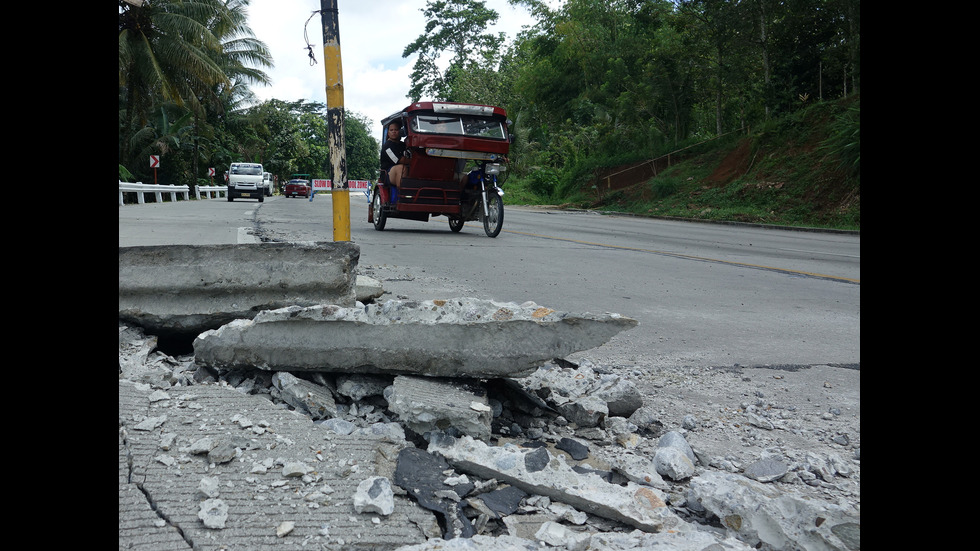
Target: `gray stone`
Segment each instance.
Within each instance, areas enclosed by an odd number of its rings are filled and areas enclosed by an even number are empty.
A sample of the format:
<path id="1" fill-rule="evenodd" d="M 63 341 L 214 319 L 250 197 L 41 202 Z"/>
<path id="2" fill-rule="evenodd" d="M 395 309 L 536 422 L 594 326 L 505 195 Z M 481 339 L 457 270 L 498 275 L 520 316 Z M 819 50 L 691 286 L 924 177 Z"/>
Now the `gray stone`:
<path id="1" fill-rule="evenodd" d="M 315 420 L 333 417 L 337 416 L 337 406 L 332 394 L 324 387 L 297 377 L 287 372 L 277 372 L 272 377 L 273 387 L 279 391 L 279 397 L 285 402 L 305 413 Z"/>
<path id="2" fill-rule="evenodd" d="M 616 375 L 602 375 L 593 394 L 605 401 L 610 416 L 628 417 L 643 406 L 643 400 L 638 389 L 632 382 Z"/>
<path id="3" fill-rule="evenodd" d="M 662 447 L 655 450 L 653 462 L 657 472 L 662 475 L 676 481 L 684 480 L 689 478 L 695 474 L 695 466 L 688 456 L 682 451 L 675 447 Z"/>
<path id="4" fill-rule="evenodd" d="M 367 303 L 381 297 L 385 292 L 380 281 L 371 277 L 363 275 L 357 275 L 355 280 L 356 288 L 356 300 L 363 303 Z"/>
<path id="5" fill-rule="evenodd" d="M 386 477 L 376 476 L 363 480 L 358 486 L 353 499 L 354 508 L 357 513 L 368 513 L 375 512 L 386 516 L 392 514 L 394 507 L 394 496 L 390 482 Z"/>
<path id="6" fill-rule="evenodd" d="M 746 466 L 744 470 L 744 475 L 760 482 L 771 482 L 779 479 L 788 473 L 788 466 L 784 463 L 776 459 L 761 459 Z"/>
<path id="7" fill-rule="evenodd" d="M 589 455 L 589 449 L 588 445 L 571 438 L 562 437 L 556 445 L 557 449 L 567 452 L 572 459 L 580 461 L 586 459 Z"/>
<path id="8" fill-rule="evenodd" d="M 385 388 L 391 384 L 391 377 L 376 376 L 360 374 L 338 374 L 336 380 L 336 390 L 338 394 L 348 397 L 356 402 L 370 396 L 382 396 Z"/>
<path id="9" fill-rule="evenodd" d="M 551 457 L 546 447 L 539 447 L 524 455 L 525 468 L 527 472 L 532 473 L 540 471 L 547 467 L 550 461 Z"/>
<path id="10" fill-rule="evenodd" d="M 201 502 L 198 517 L 203 523 L 206 528 L 215 529 L 224 529 L 228 516 L 228 506 L 220 499 L 208 499 Z"/>
<path id="11" fill-rule="evenodd" d="M 559 523 L 552 521 L 548 521 L 543 524 L 535 534 L 535 539 L 554 547 L 560 547 L 569 551 L 583 551 L 588 548 L 588 543 L 591 537 L 591 533 L 571 530 L 567 527 Z"/>
<path id="12" fill-rule="evenodd" d="M 522 304 L 497 302 L 472 298 L 459 298 L 450 300 L 390 301 L 357 309 L 334 305 L 294 306 L 260 312 L 251 319 L 235 320 L 217 329 L 203 332 L 193 341 L 196 364 L 219 368 L 255 367 L 268 370 L 379 373 L 478 378 L 527 376 L 548 360 L 602 345 L 619 332 L 637 326 L 635 320 L 616 314 L 595 315 L 560 312 L 528 302 Z"/>
<path id="13" fill-rule="evenodd" d="M 397 415 L 406 426 L 420 435 L 432 431 L 441 431 L 452 427 L 464 434 L 483 439 L 489 438 L 491 430 L 491 409 L 488 404 L 486 393 L 479 389 L 469 388 L 460 381 L 409 376 L 397 376 L 388 395 L 389 410 Z"/>
<path id="14" fill-rule="evenodd" d="M 608 409 L 605 401 L 597 396 L 585 395 L 555 407 L 569 422 L 583 428 L 596 427 L 603 421 L 608 414 Z"/>
<path id="15" fill-rule="evenodd" d="M 692 464 L 696 461 L 696 457 L 691 447 L 682 434 L 675 431 L 669 431 L 659 438 L 657 444 L 657 448 L 672 447 L 677 449 L 683 453 L 690 460 Z"/>
<path id="16" fill-rule="evenodd" d="M 315 421 L 315 423 L 329 429 L 338 434 L 348 435 L 358 428 L 354 423 L 346 420 L 335 418 Z"/>
<path id="17" fill-rule="evenodd" d="M 652 486 L 662 490 L 668 490 L 669 486 L 658 471 L 654 459 L 646 455 L 637 455 L 633 453 L 600 453 L 602 448 L 596 451 L 602 460 L 608 462 L 613 471 L 622 475 L 628 480 L 644 485 Z"/>
<path id="18" fill-rule="evenodd" d="M 217 464 L 226 463 L 234 459 L 237 453 L 237 447 L 230 441 L 222 438 L 208 453 L 208 458 L 209 462 Z"/>
<path id="19" fill-rule="evenodd" d="M 385 442 L 400 444 L 404 444 L 406 440 L 405 432 L 401 425 L 397 423 L 388 423 L 381 422 L 377 423 L 373 423 L 365 427 L 358 428 L 349 434 L 353 436 L 366 435 L 378 438 Z"/>

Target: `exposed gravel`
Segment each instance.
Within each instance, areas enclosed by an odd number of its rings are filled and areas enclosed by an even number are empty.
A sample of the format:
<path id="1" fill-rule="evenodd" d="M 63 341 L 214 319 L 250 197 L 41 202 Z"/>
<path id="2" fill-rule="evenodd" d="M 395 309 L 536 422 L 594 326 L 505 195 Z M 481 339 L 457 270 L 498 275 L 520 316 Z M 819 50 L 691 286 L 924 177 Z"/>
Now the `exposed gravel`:
<path id="1" fill-rule="evenodd" d="M 787 465 L 788 473 L 773 483 L 803 494 L 860 511 L 860 365 L 732 366 L 699 366 L 696 359 L 662 358 L 635 343 L 629 332 L 623 332 L 601 347 L 571 355 L 565 359 L 577 363 L 590 362 L 599 370 L 609 370 L 632 381 L 642 393 L 644 402 L 666 431 L 679 430 L 695 450 L 712 468 L 744 474 L 745 468 L 761 460 L 776 458 Z M 387 293 L 378 300 L 395 298 L 421 300 L 454 296 L 473 296 L 474 290 L 461 287 L 450 280 L 404 270 L 396 266 L 361 266 L 362 272 L 381 281 Z"/>

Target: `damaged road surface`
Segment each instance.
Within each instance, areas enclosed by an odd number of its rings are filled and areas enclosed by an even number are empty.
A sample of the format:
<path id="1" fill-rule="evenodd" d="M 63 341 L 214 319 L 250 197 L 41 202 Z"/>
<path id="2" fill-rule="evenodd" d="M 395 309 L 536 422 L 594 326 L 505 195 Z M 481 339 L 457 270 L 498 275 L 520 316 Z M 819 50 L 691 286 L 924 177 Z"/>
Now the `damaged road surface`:
<path id="1" fill-rule="evenodd" d="M 860 550 L 860 510 L 795 491 L 801 486 L 847 487 L 852 473 L 846 460 L 808 454 L 804 463 L 789 463 L 774 453 L 742 469 L 690 446 L 684 428 L 663 427 L 655 408 L 627 377 L 589 362 L 572 363 L 563 356 L 601 345 L 637 322 L 622 316 L 563 313 L 531 303 L 520 304 L 461 298 L 436 301 L 383 301 L 376 304 L 300 304 L 262 309 L 269 297 L 253 295 L 255 303 L 229 301 L 230 314 L 247 316 L 214 325 L 226 315 L 205 300 L 198 318 L 191 302 L 176 323 L 209 321 L 194 341 L 194 353 L 171 356 L 158 347 L 159 307 L 148 298 L 120 304 L 119 409 L 119 548 L 165 550 L 261 549 L 286 546 L 336 550 L 642 550 Z M 353 287 L 356 248 L 335 261 L 347 266 L 330 276 L 346 298 Z M 759 412 L 751 422 L 766 422 Z"/>

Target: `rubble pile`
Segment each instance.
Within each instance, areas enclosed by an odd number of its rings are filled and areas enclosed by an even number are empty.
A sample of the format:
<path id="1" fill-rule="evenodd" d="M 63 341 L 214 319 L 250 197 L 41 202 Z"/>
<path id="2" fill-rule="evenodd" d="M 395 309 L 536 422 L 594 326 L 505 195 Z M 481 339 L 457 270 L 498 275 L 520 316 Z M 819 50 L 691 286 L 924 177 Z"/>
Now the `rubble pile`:
<path id="1" fill-rule="evenodd" d="M 308 416 L 312 426 L 344 435 L 365 431 L 397 433 L 384 441 L 400 445 L 392 474 L 365 478 L 350 499 L 350 513 L 383 518 L 406 496 L 437 517 L 439 531 L 424 543 L 402 545 L 397 551 L 470 549 L 489 550 L 627 550 L 638 549 L 705 550 L 860 549 L 860 511 L 798 494 L 788 481 L 817 477 L 826 480 L 848 475 L 846 468 L 832 468 L 832 459 L 812 461 L 821 471 L 767 457 L 740 470 L 717 468 L 721 463 L 689 445 L 683 427 L 664 427 L 652 406 L 628 379 L 588 361 L 571 362 L 556 354 L 566 349 L 543 336 L 538 354 L 522 349 L 519 357 L 506 355 L 455 377 L 450 366 L 426 359 L 400 371 L 394 363 L 375 369 L 353 369 L 342 362 L 322 371 L 306 360 L 294 369 L 285 368 L 298 357 L 257 351 L 243 343 L 254 328 L 266 323 L 271 335 L 285 335 L 297 328 L 300 337 L 318 333 L 325 321 L 343 320 L 343 338 L 377 343 L 382 332 L 365 317 L 380 311 L 406 318 L 410 309 L 457 326 L 468 320 L 492 323 L 477 330 L 494 334 L 513 330 L 492 324 L 527 316 L 555 316 L 532 305 L 503 305 L 457 300 L 453 313 L 429 302 L 348 308 L 289 307 L 203 333 L 195 343 L 195 354 L 172 357 L 157 349 L 156 338 L 136 326 L 120 323 L 120 378 L 155 389 L 219 384 Z M 570 325 L 590 346 L 631 325 L 620 317 L 560 316 L 553 320 Z M 201 521 L 219 526 L 229 514 L 216 501 L 201 509 Z M 608 323 L 612 330 L 601 328 L 591 340 L 583 326 Z M 456 363 L 492 351 L 487 348 L 454 357 Z M 363 355 L 353 360 L 359 367 L 380 360 L 363 361 Z M 400 329 L 406 342 L 420 338 Z M 333 345 L 340 351 L 345 341 L 337 337 Z M 283 538 L 294 528 L 282 526 Z M 413 356 L 407 347 L 399 357 Z M 299 347 L 302 337 L 288 343 Z"/>

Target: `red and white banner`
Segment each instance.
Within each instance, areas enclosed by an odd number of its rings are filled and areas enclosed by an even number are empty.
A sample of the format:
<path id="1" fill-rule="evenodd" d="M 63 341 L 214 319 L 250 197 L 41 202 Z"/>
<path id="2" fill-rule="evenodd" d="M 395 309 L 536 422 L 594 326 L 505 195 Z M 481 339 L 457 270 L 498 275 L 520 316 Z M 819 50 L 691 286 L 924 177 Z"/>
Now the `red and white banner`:
<path id="1" fill-rule="evenodd" d="M 348 180 L 348 190 L 368 190 L 371 186 L 371 182 L 368 180 Z M 332 184 L 331 180 L 323 180 L 313 179 L 313 190 L 318 191 L 328 190 L 332 189 Z"/>

